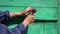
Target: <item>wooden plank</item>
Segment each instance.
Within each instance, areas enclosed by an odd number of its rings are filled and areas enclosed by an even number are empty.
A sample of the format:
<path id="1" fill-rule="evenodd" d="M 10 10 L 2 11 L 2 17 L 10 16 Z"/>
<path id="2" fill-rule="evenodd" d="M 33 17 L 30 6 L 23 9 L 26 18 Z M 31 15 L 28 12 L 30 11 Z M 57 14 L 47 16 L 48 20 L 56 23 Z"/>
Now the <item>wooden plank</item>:
<path id="1" fill-rule="evenodd" d="M 57 29 L 56 25 L 57 27 L 56 23 L 50 22 L 52 23 L 44 23 L 44 32 L 42 33 L 47 34 L 57 34 Z"/>
<path id="2" fill-rule="evenodd" d="M 33 7 L 36 9 L 36 13 L 34 18 L 37 19 L 39 19 L 42 20 L 40 19 L 45 20 L 57 20 L 57 8 L 37 8 Z M 5 10 L 9 10 L 11 12 L 16 12 L 21 11 L 25 8 L 27 7 L 0 7 L 0 10 L 5 11 Z"/>
<path id="3" fill-rule="evenodd" d="M 31 6 L 35 7 L 33 6 L 38 7 L 57 7 L 57 0 L 17 0 L 19 1 L 15 0 L 0 0 L 0 6 Z"/>
<path id="4" fill-rule="evenodd" d="M 27 34 L 43 34 L 43 23 L 37 22 L 35 23 L 33 23 L 29 24 Z"/>

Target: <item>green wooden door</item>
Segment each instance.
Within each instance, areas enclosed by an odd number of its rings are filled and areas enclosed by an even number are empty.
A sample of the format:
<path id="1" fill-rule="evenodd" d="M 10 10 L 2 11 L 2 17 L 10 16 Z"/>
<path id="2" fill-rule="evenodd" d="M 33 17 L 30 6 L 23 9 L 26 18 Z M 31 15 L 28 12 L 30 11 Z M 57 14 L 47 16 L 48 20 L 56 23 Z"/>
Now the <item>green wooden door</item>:
<path id="1" fill-rule="evenodd" d="M 57 0 L 0 0 L 0 10 L 5 11 L 6 10 L 10 10 L 8 11 L 13 12 L 20 11 L 29 6 L 30 6 L 36 9 L 37 12 L 36 13 L 34 18 L 35 20 L 36 21 L 28 25 L 27 29 L 25 33 L 28 34 L 58 34 L 58 33 L 60 30 L 58 30 L 59 28 L 58 29 L 57 24 L 58 16 L 57 18 L 58 14 L 57 16 L 58 12 L 58 5 Z M 17 23 L 20 23 L 19 19 L 20 21 L 21 19 L 17 17 L 15 20 L 14 18 L 10 20 L 11 21 L 7 23 L 9 29 L 13 28 L 19 24 Z M 9 23 L 9 24 L 8 25 L 8 23 Z"/>

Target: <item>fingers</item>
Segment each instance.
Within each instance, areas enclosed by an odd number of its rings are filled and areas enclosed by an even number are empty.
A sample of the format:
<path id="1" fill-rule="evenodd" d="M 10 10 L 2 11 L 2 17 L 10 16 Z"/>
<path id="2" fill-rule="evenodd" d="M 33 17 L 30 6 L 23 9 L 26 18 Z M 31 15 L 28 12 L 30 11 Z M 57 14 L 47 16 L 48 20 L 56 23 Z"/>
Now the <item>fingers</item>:
<path id="1" fill-rule="evenodd" d="M 34 10 L 33 9 L 32 7 L 27 7 L 25 10 L 26 13 L 30 11 L 30 10 Z"/>
<path id="2" fill-rule="evenodd" d="M 29 7 L 25 9 L 28 10 L 26 11 L 33 10 L 33 8 L 31 7 Z"/>
<path id="3" fill-rule="evenodd" d="M 33 14 L 34 15 L 30 14 L 27 16 L 32 17 L 36 16 Z"/>
<path id="4" fill-rule="evenodd" d="M 29 14 L 28 17 L 29 17 L 28 20 L 30 18 L 31 21 L 34 21 L 34 15 Z"/>

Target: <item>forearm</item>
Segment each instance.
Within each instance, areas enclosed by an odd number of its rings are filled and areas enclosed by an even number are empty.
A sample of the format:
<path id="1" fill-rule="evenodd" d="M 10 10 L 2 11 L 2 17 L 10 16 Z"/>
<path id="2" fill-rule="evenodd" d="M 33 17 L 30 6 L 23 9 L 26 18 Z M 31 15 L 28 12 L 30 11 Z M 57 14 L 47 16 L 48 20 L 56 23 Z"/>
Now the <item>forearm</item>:
<path id="1" fill-rule="evenodd" d="M 10 12 L 10 17 L 19 16 L 20 16 L 24 13 L 22 12 Z"/>
<path id="2" fill-rule="evenodd" d="M 23 12 L 10 12 L 10 17 L 17 16 L 18 15 L 19 16 L 23 14 L 25 14 L 31 10 L 33 10 L 33 8 L 29 7 L 23 10 L 21 11 Z"/>

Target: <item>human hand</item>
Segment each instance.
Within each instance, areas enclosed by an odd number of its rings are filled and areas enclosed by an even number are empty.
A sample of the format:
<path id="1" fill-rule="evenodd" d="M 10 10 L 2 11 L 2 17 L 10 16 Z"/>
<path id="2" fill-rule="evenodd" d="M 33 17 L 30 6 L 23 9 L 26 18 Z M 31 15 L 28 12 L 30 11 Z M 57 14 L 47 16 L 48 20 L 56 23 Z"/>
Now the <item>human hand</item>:
<path id="1" fill-rule="evenodd" d="M 32 15 L 31 14 L 27 15 L 28 16 L 24 19 L 23 23 L 25 27 L 30 23 L 34 21 L 34 14 Z"/>
<path id="2" fill-rule="evenodd" d="M 28 7 L 22 11 L 23 13 L 23 14 L 27 15 L 27 13 L 35 9 L 31 8 L 33 7 Z"/>

